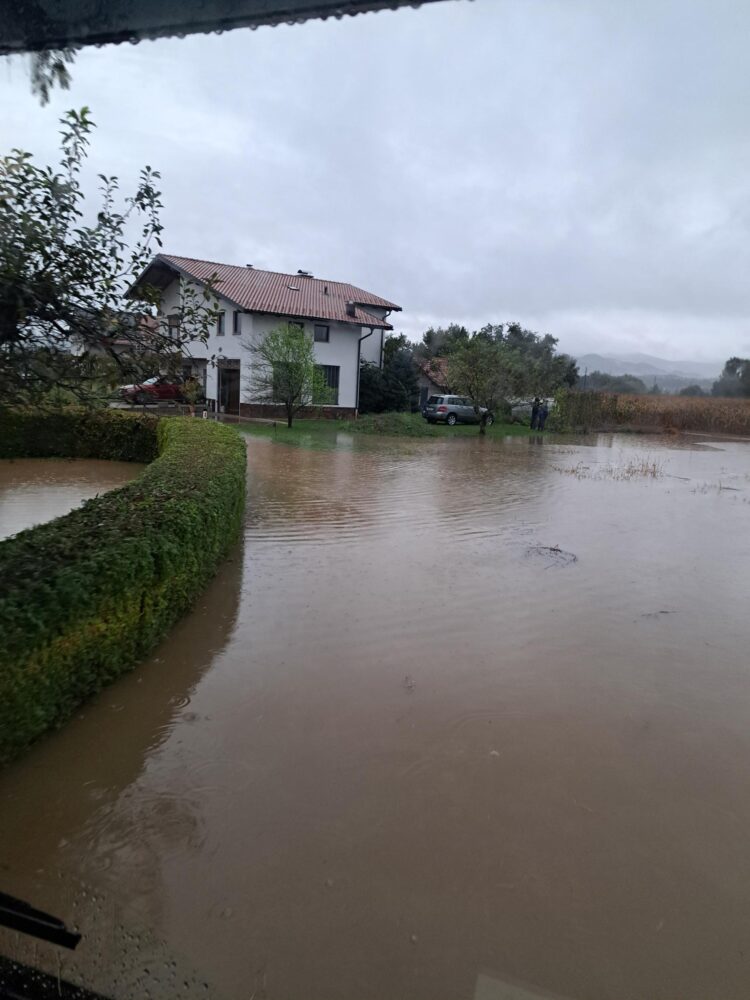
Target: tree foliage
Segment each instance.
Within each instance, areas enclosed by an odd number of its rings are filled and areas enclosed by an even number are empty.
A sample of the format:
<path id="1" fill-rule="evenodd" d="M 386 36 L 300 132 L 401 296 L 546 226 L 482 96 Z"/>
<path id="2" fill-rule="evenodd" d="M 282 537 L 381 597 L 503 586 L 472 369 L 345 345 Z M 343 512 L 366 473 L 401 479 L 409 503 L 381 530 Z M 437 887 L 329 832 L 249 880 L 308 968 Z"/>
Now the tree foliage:
<path id="1" fill-rule="evenodd" d="M 262 403 L 283 405 L 288 427 L 292 427 L 294 417 L 304 406 L 323 405 L 331 401 L 331 392 L 315 357 L 313 341 L 299 327 L 286 323 L 277 327 L 258 340 L 246 340 L 243 345 L 251 354 L 251 369 L 245 383 L 254 400 Z"/>
<path id="2" fill-rule="evenodd" d="M 645 394 L 648 390 L 646 384 L 638 377 L 630 374 L 614 375 L 597 371 L 585 375 L 585 380 L 579 376 L 578 388 L 594 391 L 631 394 Z"/>
<path id="3" fill-rule="evenodd" d="M 471 399 L 478 414 L 483 406 L 493 411 L 514 397 L 534 395 L 551 396 L 560 388 L 574 385 L 578 375 L 575 361 L 566 354 L 556 354 L 557 339 L 549 335 L 540 335 L 526 329 L 517 323 L 504 324 L 489 324 L 464 338 L 462 328 L 454 327 L 449 340 L 453 349 L 447 354 L 449 382 L 453 390 Z M 484 433 L 485 423 L 483 419 L 480 423 L 480 432 Z"/>
<path id="4" fill-rule="evenodd" d="M 551 395 L 559 388 L 566 386 L 571 387 L 576 383 L 578 372 L 575 360 L 568 355 L 556 352 L 558 340 L 549 334 L 541 335 L 525 328 L 516 322 L 495 324 L 489 323 L 471 334 L 465 326 L 453 323 L 444 328 L 431 328 L 423 334 L 422 340 L 415 350 L 415 355 L 420 358 L 450 357 L 464 350 L 475 341 L 504 348 L 502 354 L 510 366 L 522 366 L 525 372 L 522 392 L 544 395 Z"/>
<path id="5" fill-rule="evenodd" d="M 44 107 L 49 101 L 50 91 L 56 86 L 66 90 L 70 88 L 71 78 L 68 66 L 74 62 L 75 56 L 74 50 L 69 48 L 57 50 L 44 50 L 30 54 L 30 72 L 32 93 L 39 98 L 40 104 Z"/>
<path id="6" fill-rule="evenodd" d="M 726 363 L 720 377 L 714 384 L 712 390 L 712 396 L 737 397 L 750 397 L 750 359 L 737 357 L 731 357 Z"/>
<path id="7" fill-rule="evenodd" d="M 501 402 L 520 393 L 526 385 L 527 373 L 518 354 L 504 343 L 475 334 L 465 345 L 451 354 L 448 359 L 448 375 L 451 385 L 457 393 L 470 397 L 477 414 L 481 414 L 479 425 L 480 433 L 485 433 L 487 412 L 482 412 L 484 407 L 489 412 L 495 411 Z"/>
<path id="8" fill-rule="evenodd" d="M 85 402 L 93 385 L 105 378 L 112 384 L 175 369 L 193 340 L 206 340 L 215 319 L 217 303 L 211 280 L 200 290 L 185 284 L 177 317 L 156 317 L 161 291 L 139 283 L 137 299 L 128 292 L 161 244 L 159 173 L 148 166 L 142 168 L 135 193 L 118 205 L 119 183 L 117 177 L 100 174 L 100 200 L 95 212 L 86 205 L 80 179 L 94 126 L 87 108 L 68 112 L 62 117 L 60 169 L 38 166 L 30 153 L 16 149 L 0 159 L 0 404 L 37 402 L 56 387 Z"/>
<path id="9" fill-rule="evenodd" d="M 360 372 L 359 410 L 361 414 L 405 411 L 411 408 L 412 400 L 416 398 L 417 386 L 414 365 L 413 350 L 404 334 L 389 336 L 384 343 L 382 368 L 372 363 L 363 362 Z"/>
<path id="10" fill-rule="evenodd" d="M 692 397 L 698 397 L 706 395 L 703 388 L 697 384 L 691 384 L 680 390 L 678 394 L 681 396 Z"/>
<path id="11" fill-rule="evenodd" d="M 426 359 L 446 356 L 466 345 L 471 335 L 466 327 L 456 323 L 452 323 L 445 327 L 430 328 L 422 335 L 422 339 L 415 349 L 415 356 L 421 359 Z"/>

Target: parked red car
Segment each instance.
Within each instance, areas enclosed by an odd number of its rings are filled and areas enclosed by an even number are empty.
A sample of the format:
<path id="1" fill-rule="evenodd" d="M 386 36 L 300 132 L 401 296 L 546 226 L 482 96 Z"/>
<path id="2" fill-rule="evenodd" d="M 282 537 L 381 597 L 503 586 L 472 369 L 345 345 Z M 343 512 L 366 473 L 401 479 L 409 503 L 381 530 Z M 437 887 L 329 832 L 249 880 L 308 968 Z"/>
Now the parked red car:
<path id="1" fill-rule="evenodd" d="M 155 403 L 163 401 L 183 401 L 182 383 L 172 381 L 162 376 L 155 376 L 137 384 L 121 386 L 119 392 L 122 399 L 128 402 L 140 405 L 148 403 Z"/>

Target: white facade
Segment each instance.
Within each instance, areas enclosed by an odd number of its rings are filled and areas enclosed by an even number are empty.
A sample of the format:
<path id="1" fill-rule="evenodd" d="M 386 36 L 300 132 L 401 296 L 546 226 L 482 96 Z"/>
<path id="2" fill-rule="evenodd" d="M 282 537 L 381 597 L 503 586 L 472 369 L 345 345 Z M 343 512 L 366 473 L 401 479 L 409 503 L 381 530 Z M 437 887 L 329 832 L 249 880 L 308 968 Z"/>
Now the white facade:
<path id="1" fill-rule="evenodd" d="M 314 353 L 318 364 L 339 367 L 338 401 L 334 405 L 343 409 L 354 409 L 357 405 L 357 396 L 360 358 L 382 366 L 382 347 L 385 336 L 385 330 L 365 328 L 329 320 L 317 321 L 295 317 L 241 311 L 230 301 L 219 295 L 219 309 L 224 312 L 223 336 L 215 328 L 205 344 L 197 340 L 186 347 L 185 352 L 191 356 L 195 373 L 205 378 L 205 394 L 207 399 L 216 402 L 219 398 L 219 370 L 223 361 L 227 366 L 236 367 L 232 362 L 238 362 L 240 373 L 240 403 L 254 403 L 250 380 L 252 363 L 248 345 L 256 341 L 281 324 L 288 322 L 302 323 L 305 332 L 312 340 L 315 325 L 327 326 L 329 330 L 329 342 L 314 342 Z M 181 282 L 189 279 L 177 278 L 162 292 L 161 312 L 165 317 L 179 309 Z M 385 310 L 368 307 L 379 318 L 384 318 Z"/>

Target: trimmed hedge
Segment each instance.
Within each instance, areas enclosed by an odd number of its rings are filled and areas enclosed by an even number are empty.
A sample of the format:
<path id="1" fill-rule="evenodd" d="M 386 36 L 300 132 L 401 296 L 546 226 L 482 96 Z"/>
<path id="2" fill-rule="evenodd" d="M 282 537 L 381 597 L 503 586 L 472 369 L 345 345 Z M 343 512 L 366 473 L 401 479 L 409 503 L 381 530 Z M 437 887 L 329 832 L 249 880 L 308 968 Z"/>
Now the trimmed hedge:
<path id="1" fill-rule="evenodd" d="M 24 410 L 0 411 L 0 458 L 18 458 L 57 457 L 102 459 L 150 463 L 159 455 L 156 417 L 144 414 L 138 415 L 109 410 L 91 411 L 70 409 L 44 411 Z"/>
<path id="2" fill-rule="evenodd" d="M 60 725 L 84 699 L 136 664 L 189 608 L 240 533 L 244 512 L 246 451 L 244 441 L 235 429 L 212 422 L 175 418 L 162 419 L 108 411 L 96 413 L 65 411 L 50 415 L 25 412 L 0 413 L 0 457 L 70 456 L 152 461 L 140 477 L 127 486 L 91 500 L 65 516 L 0 541 L 0 764 L 8 761 L 48 729 Z"/>

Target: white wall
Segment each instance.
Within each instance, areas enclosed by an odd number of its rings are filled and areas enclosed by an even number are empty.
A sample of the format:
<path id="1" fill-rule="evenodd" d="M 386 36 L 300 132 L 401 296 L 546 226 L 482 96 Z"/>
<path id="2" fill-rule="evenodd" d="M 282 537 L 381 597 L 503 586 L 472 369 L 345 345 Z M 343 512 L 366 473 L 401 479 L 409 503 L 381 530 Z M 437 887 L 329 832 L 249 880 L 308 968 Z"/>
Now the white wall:
<path id="1" fill-rule="evenodd" d="M 328 321 L 329 343 L 314 343 L 314 353 L 319 365 L 336 365 L 340 367 L 338 406 L 352 408 L 356 406 L 357 381 L 358 375 L 357 358 L 357 344 L 360 333 L 359 327 Z M 262 314 L 247 314 L 242 318 L 250 323 L 250 339 L 261 338 L 289 318 Z M 243 382 L 241 400 L 245 402 L 252 402 L 252 393 L 245 383 L 250 371 L 250 357 L 245 353 L 242 368 Z M 304 320 L 304 329 L 307 336 L 313 337 L 314 322 Z"/>
<path id="2" fill-rule="evenodd" d="M 379 329 L 374 329 L 371 335 L 367 336 L 370 332 L 370 328 L 365 327 L 361 329 L 359 335 L 366 338 L 362 340 L 361 347 L 361 360 L 375 364 L 379 367 L 382 367 L 382 346 L 384 343 L 386 331 Z"/>
<path id="3" fill-rule="evenodd" d="M 251 365 L 250 355 L 243 343 L 261 337 L 290 318 L 256 313 L 241 313 L 240 318 L 241 335 L 237 336 L 232 334 L 234 304 L 220 296 L 219 308 L 225 311 L 225 334 L 219 337 L 214 330 L 205 344 L 196 341 L 189 345 L 189 353 L 195 358 L 209 359 L 206 378 L 206 398 L 216 400 L 218 383 L 216 366 L 210 363 L 211 358 L 239 359 L 241 366 L 241 402 L 252 402 L 252 391 L 248 384 Z M 355 326 L 329 321 L 329 342 L 314 344 L 314 354 L 320 364 L 340 366 L 338 406 L 352 408 L 356 406 L 358 371 L 358 339 L 368 331 Z M 180 280 L 175 279 L 162 294 L 162 314 L 167 315 L 180 306 Z M 380 331 L 376 330 L 371 337 L 361 342 L 363 350 L 371 340 L 374 345 L 373 362 L 380 363 Z M 306 334 L 312 338 L 314 322 L 305 320 L 304 327 Z"/>
<path id="4" fill-rule="evenodd" d="M 216 401 L 218 394 L 218 370 L 216 364 L 211 364 L 211 359 L 225 358 L 243 360 L 244 351 L 241 346 L 241 341 L 249 330 L 251 315 L 240 313 L 240 336 L 233 334 L 233 316 L 236 306 L 228 300 L 219 295 L 219 308 L 225 312 L 224 335 L 218 336 L 214 327 L 205 344 L 199 341 L 193 341 L 185 346 L 184 352 L 194 358 L 207 360 L 205 395 L 207 399 Z M 187 279 L 176 279 L 162 292 L 161 311 L 165 316 L 179 308 L 182 283 Z M 191 283 L 199 294 L 203 287 L 197 283 Z"/>

